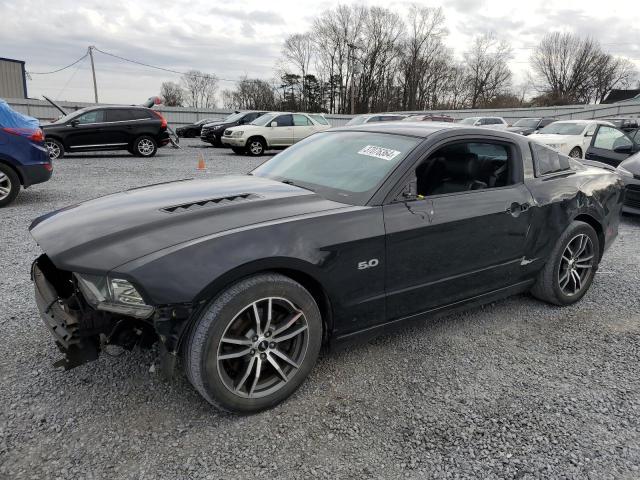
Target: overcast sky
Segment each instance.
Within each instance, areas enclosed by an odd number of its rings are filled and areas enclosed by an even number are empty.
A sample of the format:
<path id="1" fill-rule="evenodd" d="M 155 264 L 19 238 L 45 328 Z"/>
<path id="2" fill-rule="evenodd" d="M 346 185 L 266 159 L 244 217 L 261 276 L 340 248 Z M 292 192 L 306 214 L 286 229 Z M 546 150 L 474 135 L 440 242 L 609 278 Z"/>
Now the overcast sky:
<path id="1" fill-rule="evenodd" d="M 27 71 L 36 72 L 50 71 L 66 65 L 81 57 L 90 44 L 114 54 L 179 71 L 194 69 L 216 74 L 221 79 L 220 88 L 233 88 L 233 80 L 245 76 L 271 79 L 280 55 L 282 41 L 287 35 L 306 31 L 317 14 L 338 4 L 356 3 L 383 6 L 402 14 L 410 2 L 389 0 L 350 1 L 304 0 L 238 0 L 230 2 L 203 0 L 55 0 L 0 0 L 0 56 L 26 61 Z M 640 11 L 632 2 L 615 0 L 550 1 L 476 0 L 417 0 L 420 5 L 443 8 L 449 32 L 447 43 L 459 58 L 473 34 L 490 31 L 509 41 L 515 51 L 511 64 L 516 84 L 523 82 L 527 58 L 544 33 L 555 30 L 571 31 L 598 39 L 609 52 L 629 58 L 640 68 Z M 178 81 L 180 76 L 126 63 L 96 52 L 96 67 L 100 101 L 115 103 L 138 103 L 159 92 L 160 84 L 167 80 Z M 49 75 L 33 75 L 28 82 L 28 95 L 33 98 L 48 95 L 60 100 L 93 101 L 93 94 L 88 57 L 77 66 Z"/>

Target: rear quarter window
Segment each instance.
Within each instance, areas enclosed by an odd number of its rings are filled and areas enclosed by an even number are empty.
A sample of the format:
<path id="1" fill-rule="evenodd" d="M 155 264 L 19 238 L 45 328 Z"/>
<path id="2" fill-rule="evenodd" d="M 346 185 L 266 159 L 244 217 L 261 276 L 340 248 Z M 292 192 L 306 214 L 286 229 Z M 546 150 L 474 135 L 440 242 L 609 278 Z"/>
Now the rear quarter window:
<path id="1" fill-rule="evenodd" d="M 531 141 L 530 145 L 533 156 L 535 172 L 537 177 L 570 170 L 571 168 L 569 157 L 563 155 L 552 149 L 540 144 Z"/>

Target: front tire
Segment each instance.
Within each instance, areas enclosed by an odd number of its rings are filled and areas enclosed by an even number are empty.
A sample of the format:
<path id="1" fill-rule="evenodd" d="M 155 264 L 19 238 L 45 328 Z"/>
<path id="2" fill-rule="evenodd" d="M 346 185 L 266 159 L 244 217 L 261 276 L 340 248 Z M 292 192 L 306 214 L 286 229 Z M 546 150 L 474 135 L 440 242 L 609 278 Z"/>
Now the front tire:
<path id="1" fill-rule="evenodd" d="M 557 242 L 545 266 L 539 274 L 531 293 L 537 298 L 546 302 L 562 306 L 572 304 L 580 300 L 586 293 L 590 287 L 598 267 L 600 251 L 599 240 L 595 230 L 588 224 L 578 221 L 574 221 L 568 227 Z"/>
<path id="2" fill-rule="evenodd" d="M 51 160 L 57 160 L 63 158 L 65 153 L 64 146 L 58 140 L 54 139 L 45 139 L 45 145 L 48 151 Z"/>
<path id="3" fill-rule="evenodd" d="M 574 147 L 569 153 L 569 157 L 573 158 L 582 159 L 582 151 L 580 147 Z"/>
<path id="4" fill-rule="evenodd" d="M 314 366 L 319 353 L 322 337 L 322 322 L 320 312 L 313 298 L 305 288 L 288 277 L 277 274 L 260 274 L 238 282 L 217 296 L 204 310 L 189 333 L 184 354 L 187 377 L 199 393 L 211 404 L 226 411 L 241 413 L 252 413 L 273 407 L 287 398 L 299 387 Z"/>
<path id="5" fill-rule="evenodd" d="M 21 185 L 19 177 L 13 169 L 4 164 L 0 164 L 0 208 L 7 206 L 14 201 L 20 191 Z"/>
<path id="6" fill-rule="evenodd" d="M 146 135 L 137 138 L 134 142 L 132 147 L 133 151 L 136 156 L 145 157 L 151 157 L 155 155 L 157 151 L 157 144 L 155 140 L 151 137 Z"/>
<path id="7" fill-rule="evenodd" d="M 250 138 L 247 143 L 246 149 L 247 153 L 251 156 L 257 157 L 263 155 L 266 149 L 266 144 L 264 140 L 260 138 Z"/>

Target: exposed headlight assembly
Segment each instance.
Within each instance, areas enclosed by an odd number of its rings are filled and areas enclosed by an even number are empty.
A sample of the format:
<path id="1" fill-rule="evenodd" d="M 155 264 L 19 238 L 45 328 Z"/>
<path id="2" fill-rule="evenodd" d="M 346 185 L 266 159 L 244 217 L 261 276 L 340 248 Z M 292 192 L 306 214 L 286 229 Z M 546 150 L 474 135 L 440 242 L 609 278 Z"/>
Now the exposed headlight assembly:
<path id="1" fill-rule="evenodd" d="M 149 318 L 153 313 L 154 307 L 147 305 L 137 290 L 129 281 L 122 279 L 74 273 L 78 286 L 87 301 L 90 305 L 98 310 L 108 311 L 138 318 Z"/>
<path id="2" fill-rule="evenodd" d="M 234 131 L 232 134 L 233 137 L 242 137 L 242 136 L 244 132 L 242 131 Z"/>

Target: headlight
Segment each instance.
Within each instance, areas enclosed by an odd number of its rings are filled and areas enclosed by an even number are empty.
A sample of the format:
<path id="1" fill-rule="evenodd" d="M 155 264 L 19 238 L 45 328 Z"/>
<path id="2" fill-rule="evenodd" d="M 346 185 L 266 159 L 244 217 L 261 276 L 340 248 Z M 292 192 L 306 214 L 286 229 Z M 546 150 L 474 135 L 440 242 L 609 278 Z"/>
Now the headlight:
<path id="1" fill-rule="evenodd" d="M 75 275 L 80 290 L 89 304 L 98 310 L 108 311 L 138 318 L 148 318 L 153 313 L 154 308 L 146 304 L 141 296 L 134 286 L 128 280 L 91 275 L 79 274 Z"/>
<path id="2" fill-rule="evenodd" d="M 618 173 L 622 176 L 629 177 L 633 178 L 634 177 L 633 173 L 632 173 L 623 167 L 619 165 L 616 169 L 617 173 Z"/>
<path id="3" fill-rule="evenodd" d="M 242 137 L 242 136 L 244 132 L 242 131 L 234 131 L 232 134 L 233 137 Z"/>

